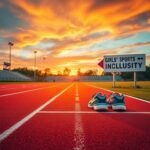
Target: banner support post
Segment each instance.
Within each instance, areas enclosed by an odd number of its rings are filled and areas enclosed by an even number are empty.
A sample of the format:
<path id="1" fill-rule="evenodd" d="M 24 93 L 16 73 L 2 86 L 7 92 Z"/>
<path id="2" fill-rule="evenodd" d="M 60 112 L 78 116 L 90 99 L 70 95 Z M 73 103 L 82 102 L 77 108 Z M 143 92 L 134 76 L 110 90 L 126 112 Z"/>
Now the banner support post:
<path id="1" fill-rule="evenodd" d="M 116 83 L 115 78 L 115 73 L 114 72 L 112 73 L 113 77 L 113 88 L 115 88 L 115 81 Z"/>
<path id="2" fill-rule="evenodd" d="M 136 72 L 134 72 L 134 88 L 138 87 L 137 86 L 137 81 Z"/>

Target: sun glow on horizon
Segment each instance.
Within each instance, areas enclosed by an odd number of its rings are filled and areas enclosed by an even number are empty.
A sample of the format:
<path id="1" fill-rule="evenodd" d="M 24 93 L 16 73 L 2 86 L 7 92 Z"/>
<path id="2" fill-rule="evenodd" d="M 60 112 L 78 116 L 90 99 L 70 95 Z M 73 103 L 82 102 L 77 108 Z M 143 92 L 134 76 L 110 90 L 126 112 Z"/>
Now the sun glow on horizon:
<path id="1" fill-rule="evenodd" d="M 77 70 L 72 70 L 70 74 L 68 75 L 71 76 L 77 76 Z"/>

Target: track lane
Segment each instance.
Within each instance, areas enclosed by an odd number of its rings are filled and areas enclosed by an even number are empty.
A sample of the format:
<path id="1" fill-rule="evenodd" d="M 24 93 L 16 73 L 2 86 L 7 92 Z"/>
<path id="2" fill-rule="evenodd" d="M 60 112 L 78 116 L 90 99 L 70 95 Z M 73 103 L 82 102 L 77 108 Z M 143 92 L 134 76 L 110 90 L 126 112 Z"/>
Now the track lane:
<path id="1" fill-rule="evenodd" d="M 76 89 L 75 85 L 73 86 L 67 91 L 59 97 L 58 97 L 56 101 L 53 102 L 42 110 L 43 111 L 58 111 L 56 110 L 63 111 L 71 111 L 73 110 L 74 112 L 75 108 L 75 93 Z"/>
<path id="2" fill-rule="evenodd" d="M 16 146 L 18 150 L 25 150 L 29 149 L 34 150 L 60 150 L 58 149 L 64 150 L 68 149 L 69 150 L 73 150 L 74 144 L 73 137 L 74 139 L 74 133 L 73 135 L 74 129 L 74 115 L 64 114 L 55 114 L 57 115 L 51 114 L 52 115 L 46 114 L 37 114 L 36 116 L 27 122 L 20 128 L 16 131 L 0 144 L 1 148 L 1 150 L 16 150 Z"/>
<path id="3" fill-rule="evenodd" d="M 64 150 L 69 149 L 73 149 L 75 141 L 74 140 L 74 123 L 75 125 L 74 118 L 74 114 L 61 114 L 53 115 L 55 114 L 50 115 L 48 114 L 44 115 L 40 113 L 34 117 L 23 125 L 22 127 L 17 130 L 5 140 L 1 143 L 1 147 L 6 150 L 7 149 L 11 150 L 16 149 L 16 145 L 19 149 L 23 150 L 30 149 L 37 149 L 35 150 L 42 149 L 47 150 L 51 149 L 55 150 L 60 149 Z M 70 109 L 74 110 L 74 106 L 75 96 L 74 91 L 75 93 L 75 86 L 74 86 L 67 90 L 67 91 L 50 104 L 49 105 L 46 109 L 52 109 L 52 107 L 48 107 L 51 105 L 56 107 L 57 109 L 62 110 L 62 108 L 60 104 L 59 105 L 60 100 L 59 98 L 61 97 L 62 102 L 63 100 L 63 106 L 67 101 L 68 103 L 69 109 Z M 70 92 L 74 94 L 69 94 Z M 18 139 L 19 141 L 19 146 L 18 143 Z M 67 97 L 68 99 L 65 98 Z"/>
<path id="4" fill-rule="evenodd" d="M 22 84 L 24 85 L 20 84 L 16 84 L 12 86 L 12 84 L 10 88 L 9 86 L 6 88 L 0 88 L 0 97 L 3 95 L 11 94 L 24 91 L 36 89 L 41 88 L 45 88 L 50 86 L 54 86 L 56 84 L 54 83 L 50 83 L 44 84 L 38 83 L 38 85 L 34 84 L 26 84 L 28 85 Z"/>
<path id="5" fill-rule="evenodd" d="M 34 83 L 34 82 L 29 83 L 23 82 L 25 83 L 16 83 L 8 84 L 10 83 L 6 84 L 0 83 L 0 90 L 3 89 L 7 89 L 17 87 L 15 88 L 20 87 L 30 87 L 28 86 L 33 87 L 37 87 L 46 85 L 49 83 L 36 83 L 38 82 Z"/>
<path id="6" fill-rule="evenodd" d="M 94 110 L 87 108 L 87 103 L 93 94 L 94 93 L 100 90 L 88 86 L 82 83 L 78 83 L 78 93 L 79 99 L 77 102 L 76 95 L 76 87 L 74 86 L 59 97 L 53 102 L 42 110 L 41 110 L 46 113 L 39 113 L 33 118 L 25 124 L 3 142 L 2 149 L 8 150 L 14 150 L 18 144 L 19 149 L 23 150 L 28 149 L 36 150 L 41 149 L 47 150 L 50 149 L 73 149 L 77 148 L 75 138 L 75 131 L 74 131 L 76 124 L 77 120 L 75 119 L 76 113 L 72 112 L 81 111 L 83 112 L 88 111 L 88 113 L 84 113 L 78 114 L 80 116 L 79 125 L 81 121 L 83 130 L 79 130 L 78 134 L 81 133 L 84 138 L 84 149 L 90 150 L 109 149 L 118 149 L 127 150 L 125 149 L 137 150 L 142 149 L 147 150 L 149 149 L 150 137 L 149 138 L 150 133 L 149 129 L 150 121 L 150 114 L 121 114 L 121 112 L 113 114 L 110 114 L 106 112 L 98 112 L 93 114 Z M 139 108 L 136 107 L 134 111 L 132 107 L 136 104 L 136 100 L 134 105 L 127 103 L 129 107 L 133 112 L 139 112 Z M 75 109 L 76 104 L 80 104 L 80 109 Z M 48 113 L 48 111 L 55 111 L 52 113 Z M 70 111 L 73 113 L 66 113 Z M 111 109 L 109 112 L 113 112 Z M 59 113 L 53 113 L 57 111 Z M 108 91 L 103 91 L 106 93 Z M 145 111 L 143 107 L 142 110 Z"/>
<path id="7" fill-rule="evenodd" d="M 81 106 L 83 109 L 84 110 L 89 110 L 91 109 L 87 108 L 87 104 L 90 99 L 91 99 L 93 94 L 98 92 L 102 92 L 102 93 L 106 94 L 107 97 L 109 97 L 109 95 L 113 92 L 104 89 L 98 88 L 100 87 L 90 86 L 88 83 L 88 85 L 83 83 L 79 84 L 83 86 L 79 86 L 80 89 L 79 89 L 82 99 L 81 97 L 81 101 L 83 98 L 83 102 L 85 99 L 86 105 L 85 105 L 84 101 L 81 105 Z M 141 101 L 134 99 L 136 98 L 125 96 L 125 100 L 127 108 L 127 112 L 150 112 L 150 103 L 144 102 L 146 101 Z M 111 109 L 108 111 L 112 111 Z M 89 92 L 86 92 L 87 91 Z"/>
<path id="8" fill-rule="evenodd" d="M 49 99 L 56 95 L 59 92 L 69 85 L 69 83 L 65 84 L 61 84 L 61 86 L 54 87 L 37 91 L 27 92 L 29 93 L 24 93 L 16 95 L 0 98 L 0 123 L 1 121 L 0 128 L 0 133 L 7 129 L 8 128 L 13 124 L 34 110 L 45 102 Z"/>
<path id="9" fill-rule="evenodd" d="M 100 113 L 102 112 L 87 114 L 89 113 L 82 114 L 83 125 L 85 138 L 85 145 L 87 150 L 92 150 L 99 149 L 103 150 L 108 149 L 116 150 L 114 149 L 128 149 L 135 150 L 142 149 L 147 150 L 149 149 L 150 135 L 149 127 L 150 123 L 150 114 L 140 114 L 136 113 L 141 111 L 142 110 L 150 112 L 150 106 L 148 103 L 144 103 L 144 102 L 131 99 L 126 99 L 127 107 L 127 112 L 130 114 L 124 113 L 122 114 L 121 112 L 117 113 L 113 113 L 114 112 L 110 109 L 111 110 L 107 111 L 111 113 L 104 112 Z M 103 92 L 106 94 L 111 94 L 107 91 L 106 91 L 99 89 L 87 86 L 87 85 L 81 83 L 80 85 L 79 83 L 79 92 L 81 104 L 81 110 L 83 111 L 87 111 L 89 112 L 94 110 L 87 108 L 87 104 L 93 93 L 98 92 Z M 134 112 L 137 114 L 133 114 L 129 112 Z"/>
<path id="10" fill-rule="evenodd" d="M 150 121 L 150 115 L 133 115 L 123 114 L 125 115 L 117 114 L 102 114 L 98 113 L 100 114 L 84 114 L 82 115 L 84 131 L 85 139 L 86 150 L 97 150 L 99 149 L 104 150 L 108 149 L 113 150 L 119 149 L 126 150 L 139 150 L 143 149 L 144 150 L 148 150 L 149 148 L 150 139 L 149 135 L 150 135 L 149 129 Z"/>

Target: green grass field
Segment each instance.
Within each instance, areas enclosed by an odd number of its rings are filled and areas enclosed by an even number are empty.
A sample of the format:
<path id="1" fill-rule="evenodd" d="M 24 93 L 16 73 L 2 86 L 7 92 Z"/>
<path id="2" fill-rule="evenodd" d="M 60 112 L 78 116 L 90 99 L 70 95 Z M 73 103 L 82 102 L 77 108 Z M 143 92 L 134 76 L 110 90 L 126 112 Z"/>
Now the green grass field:
<path id="1" fill-rule="evenodd" d="M 132 96 L 144 99 L 150 101 L 150 81 L 144 81 L 140 82 L 137 82 L 137 85 L 141 88 L 133 88 L 133 82 L 116 82 L 116 88 L 112 88 L 112 82 L 91 82 L 91 84 L 102 88 L 108 89 L 113 91 L 118 92 Z"/>

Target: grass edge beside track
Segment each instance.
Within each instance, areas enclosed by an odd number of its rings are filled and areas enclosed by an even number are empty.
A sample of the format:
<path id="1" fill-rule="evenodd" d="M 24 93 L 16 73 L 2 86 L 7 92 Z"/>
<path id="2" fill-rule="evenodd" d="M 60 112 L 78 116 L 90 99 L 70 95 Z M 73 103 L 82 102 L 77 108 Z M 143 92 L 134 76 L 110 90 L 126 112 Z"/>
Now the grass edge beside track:
<path id="1" fill-rule="evenodd" d="M 150 101 L 150 81 L 146 81 L 142 82 L 139 82 L 136 84 L 140 86 L 140 88 L 133 88 L 133 82 L 116 82 L 116 88 L 113 88 L 112 86 L 112 82 L 89 82 L 86 84 L 97 86 L 97 87 L 106 89 L 112 91 L 121 93 L 132 96 L 138 98 L 148 101 Z"/>

